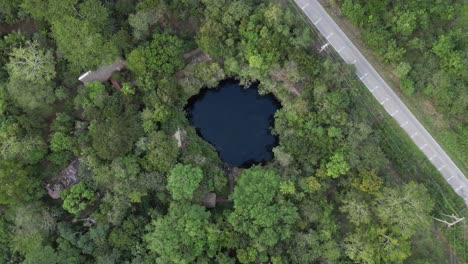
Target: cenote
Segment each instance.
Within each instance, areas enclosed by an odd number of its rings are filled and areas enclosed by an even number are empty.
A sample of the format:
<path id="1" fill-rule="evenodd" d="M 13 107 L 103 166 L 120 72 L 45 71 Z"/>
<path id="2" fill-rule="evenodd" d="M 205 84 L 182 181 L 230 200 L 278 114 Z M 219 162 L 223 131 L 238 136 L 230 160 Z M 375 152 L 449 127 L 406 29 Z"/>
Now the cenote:
<path id="1" fill-rule="evenodd" d="M 265 163 L 273 158 L 272 149 L 276 145 L 278 140 L 271 132 L 273 125 L 275 111 L 281 106 L 274 96 L 270 95 L 258 95 L 257 84 L 252 85 L 247 89 L 234 80 L 225 80 L 215 89 L 202 89 L 200 93 L 190 99 L 186 108 L 191 125 L 196 128 L 198 134 L 215 147 L 223 161 L 229 164 L 240 167 L 249 167 L 254 164 Z"/>

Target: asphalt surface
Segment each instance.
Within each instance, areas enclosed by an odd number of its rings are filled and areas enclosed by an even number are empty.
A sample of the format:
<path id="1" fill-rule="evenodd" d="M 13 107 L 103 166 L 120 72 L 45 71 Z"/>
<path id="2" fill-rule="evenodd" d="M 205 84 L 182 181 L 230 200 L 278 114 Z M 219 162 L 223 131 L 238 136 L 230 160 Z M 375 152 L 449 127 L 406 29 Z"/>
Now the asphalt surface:
<path id="1" fill-rule="evenodd" d="M 312 23 L 330 44 L 328 48 L 333 47 L 347 64 L 355 64 L 357 77 L 363 82 L 379 103 L 383 106 L 390 116 L 394 118 L 405 132 L 409 135 L 412 140 L 440 173 L 457 194 L 464 199 L 466 205 L 468 205 L 468 180 L 461 171 L 429 133 L 404 104 L 390 87 L 344 33 L 328 14 L 317 0 L 294 0 L 306 15 Z"/>

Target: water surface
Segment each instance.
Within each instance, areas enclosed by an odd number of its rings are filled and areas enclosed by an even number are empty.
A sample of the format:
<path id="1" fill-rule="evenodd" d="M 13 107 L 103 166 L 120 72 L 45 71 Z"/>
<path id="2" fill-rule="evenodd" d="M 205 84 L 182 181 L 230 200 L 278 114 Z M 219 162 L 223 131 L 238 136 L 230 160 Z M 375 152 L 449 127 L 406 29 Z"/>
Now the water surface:
<path id="1" fill-rule="evenodd" d="M 204 89 L 196 96 L 192 97 L 189 101 L 187 108 L 188 115 L 191 125 L 195 127 L 199 135 L 215 147 L 223 161 L 235 166 L 248 167 L 254 164 L 266 162 L 273 158 L 272 149 L 277 143 L 277 138 L 271 134 L 271 128 L 273 125 L 273 115 L 280 105 L 273 95 L 259 96 L 256 84 L 247 89 L 232 80 L 222 82 L 218 88 L 214 89 Z"/>

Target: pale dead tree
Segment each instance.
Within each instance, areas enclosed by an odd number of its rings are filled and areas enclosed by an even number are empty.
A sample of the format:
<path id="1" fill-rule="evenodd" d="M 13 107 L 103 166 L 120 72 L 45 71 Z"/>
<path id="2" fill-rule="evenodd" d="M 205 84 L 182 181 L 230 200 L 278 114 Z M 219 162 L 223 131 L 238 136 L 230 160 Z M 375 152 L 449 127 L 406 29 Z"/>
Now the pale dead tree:
<path id="1" fill-rule="evenodd" d="M 73 221 L 74 223 L 79 222 L 83 222 L 83 225 L 86 227 L 92 227 L 96 222 L 96 221 L 93 217 L 89 216 L 91 217 L 81 218 L 77 218 L 73 219 Z"/>
<path id="2" fill-rule="evenodd" d="M 433 217 L 432 218 L 440 222 L 447 224 L 448 227 L 450 227 L 464 220 L 465 219 L 464 217 L 460 218 L 459 218 L 453 214 L 451 215 L 447 215 L 442 213 L 442 215 L 443 215 L 452 219 L 453 219 L 453 222 L 449 222 L 445 220 L 443 220 Z"/>

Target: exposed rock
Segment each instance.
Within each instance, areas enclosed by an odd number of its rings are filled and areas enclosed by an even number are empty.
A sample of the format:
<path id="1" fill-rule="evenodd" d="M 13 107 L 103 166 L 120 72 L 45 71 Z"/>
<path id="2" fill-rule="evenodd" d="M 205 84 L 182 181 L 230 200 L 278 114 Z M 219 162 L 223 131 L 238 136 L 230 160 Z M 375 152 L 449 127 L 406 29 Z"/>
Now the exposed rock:
<path id="1" fill-rule="evenodd" d="M 76 158 L 58 175 L 53 179 L 51 183 L 47 184 L 46 188 L 50 197 L 54 199 L 60 199 L 60 193 L 64 190 L 69 188 L 73 185 L 79 182 L 78 173 L 79 164 L 79 160 L 80 159 Z"/>
<path id="2" fill-rule="evenodd" d="M 216 206 L 216 193 L 208 193 L 203 200 L 203 205 L 207 208 L 215 208 Z"/>
<path id="3" fill-rule="evenodd" d="M 203 200 L 202 203 L 206 208 L 214 208 L 218 205 L 227 204 L 233 203 L 225 197 L 218 196 L 216 193 L 208 193 Z"/>
<path id="4" fill-rule="evenodd" d="M 178 147 L 180 148 L 185 146 L 185 139 L 187 135 L 186 131 L 182 129 L 179 128 L 174 134 L 174 138 L 176 139 Z"/>

